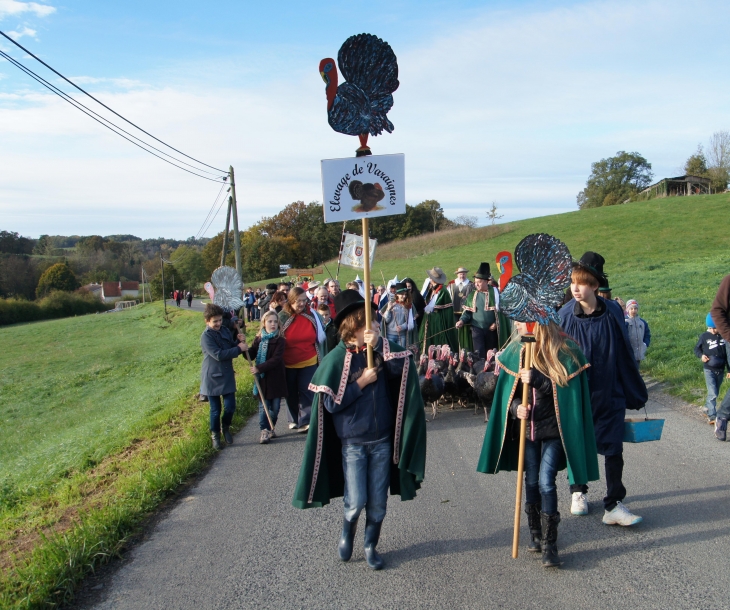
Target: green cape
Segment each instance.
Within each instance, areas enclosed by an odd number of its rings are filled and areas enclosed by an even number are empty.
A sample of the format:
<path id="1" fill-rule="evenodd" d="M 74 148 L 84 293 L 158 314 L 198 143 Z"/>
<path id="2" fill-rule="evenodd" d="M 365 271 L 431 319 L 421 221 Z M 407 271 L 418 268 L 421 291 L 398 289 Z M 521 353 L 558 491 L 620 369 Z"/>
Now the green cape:
<path id="1" fill-rule="evenodd" d="M 341 442 L 335 431 L 331 415 L 321 404 L 323 393 L 330 394 L 334 399 L 341 398 L 345 390 L 351 356 L 341 341 L 320 364 L 309 387 L 316 393 L 312 404 L 311 419 L 299 475 L 292 503 L 294 507 L 302 509 L 325 506 L 333 498 L 344 495 L 344 475 L 342 467 Z M 409 500 L 415 497 L 425 474 L 426 444 L 426 422 L 416 369 L 411 352 L 383 338 L 383 357 L 386 361 L 396 358 L 405 358 L 402 378 L 390 379 L 388 385 L 391 404 L 395 405 L 393 432 L 393 457 L 391 461 L 390 495 L 400 495 L 402 500 Z"/>
<path id="2" fill-rule="evenodd" d="M 567 460 L 559 469 L 567 467 L 570 484 L 581 484 L 600 479 L 587 376 L 583 373 L 589 365 L 577 344 L 567 339 L 568 348 L 577 358 L 578 364 L 568 355 L 561 351 L 560 361 L 566 368 L 570 377 L 568 387 L 562 387 L 553 382 L 553 394 L 561 439 Z M 523 343 L 513 342 L 496 358 L 500 369 L 491 412 L 483 443 L 477 471 L 484 473 L 496 473 L 500 470 L 512 471 L 517 470 L 519 447 L 519 427 L 515 425 L 513 433 L 508 421 L 509 407 L 515 394 L 519 380 L 518 372 L 523 361 Z"/>
<path id="3" fill-rule="evenodd" d="M 451 297 L 445 286 L 440 289 L 435 302 L 435 307 L 432 313 L 424 313 L 424 317 L 419 330 L 419 347 L 423 350 L 422 353 L 427 353 L 429 346 L 433 344 L 438 345 L 448 344 L 451 350 L 458 353 L 459 344 L 455 327 L 455 322 Z M 427 306 L 430 300 L 429 296 Z"/>
<path id="4" fill-rule="evenodd" d="M 511 325 L 509 319 L 500 311 L 496 308 L 494 292 L 497 289 L 492 286 L 488 286 L 488 307 L 495 310 L 495 317 L 497 325 L 498 343 L 498 349 L 502 349 L 509 340 L 511 335 Z M 469 311 L 473 317 L 476 312 L 474 302 L 479 292 L 475 290 L 468 295 L 464 307 L 464 311 Z M 462 329 L 468 326 L 470 331 L 471 327 L 471 323 L 465 323 Z"/>

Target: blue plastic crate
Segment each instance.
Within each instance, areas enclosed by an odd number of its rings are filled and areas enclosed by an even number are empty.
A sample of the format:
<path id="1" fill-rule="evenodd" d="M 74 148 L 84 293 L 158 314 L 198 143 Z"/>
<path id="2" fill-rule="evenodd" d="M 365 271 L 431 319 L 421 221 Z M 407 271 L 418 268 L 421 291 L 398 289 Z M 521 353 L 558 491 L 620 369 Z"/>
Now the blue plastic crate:
<path id="1" fill-rule="evenodd" d="M 665 419 L 630 418 L 625 420 L 624 438 L 624 442 L 638 443 L 643 442 L 660 440 Z"/>

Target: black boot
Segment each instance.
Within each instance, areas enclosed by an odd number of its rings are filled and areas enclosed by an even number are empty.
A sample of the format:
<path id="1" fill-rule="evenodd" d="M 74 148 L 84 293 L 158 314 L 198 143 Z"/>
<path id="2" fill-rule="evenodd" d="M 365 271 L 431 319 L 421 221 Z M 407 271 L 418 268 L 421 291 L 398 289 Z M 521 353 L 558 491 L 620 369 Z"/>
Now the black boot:
<path id="1" fill-rule="evenodd" d="M 356 534 L 358 520 L 349 521 L 345 518 L 343 521 L 343 525 L 342 532 L 338 547 L 339 557 L 342 561 L 349 561 L 352 555 L 354 538 Z"/>
<path id="2" fill-rule="evenodd" d="M 558 527 L 560 520 L 560 514 L 548 515 L 541 512 L 542 528 L 542 563 L 543 567 L 556 567 L 562 564 L 559 558 L 557 545 Z"/>
<path id="3" fill-rule="evenodd" d="M 531 552 L 539 552 L 542 550 L 541 543 L 542 531 L 540 519 L 540 504 L 525 504 L 525 512 L 528 518 L 528 525 L 531 536 L 527 551 Z"/>
<path id="4" fill-rule="evenodd" d="M 365 544 L 364 546 L 365 556 L 369 567 L 374 570 L 381 570 L 384 566 L 384 562 L 376 550 L 376 546 L 378 543 L 382 525 L 382 522 L 377 523 L 366 520 L 364 539 Z"/>
<path id="5" fill-rule="evenodd" d="M 211 433 L 212 443 L 213 447 L 216 451 L 221 450 L 220 437 L 220 433 L 214 432 Z"/>
<path id="6" fill-rule="evenodd" d="M 228 445 L 232 445 L 233 443 L 233 438 L 231 433 L 229 427 L 223 427 L 223 436 L 225 440 L 225 441 Z"/>

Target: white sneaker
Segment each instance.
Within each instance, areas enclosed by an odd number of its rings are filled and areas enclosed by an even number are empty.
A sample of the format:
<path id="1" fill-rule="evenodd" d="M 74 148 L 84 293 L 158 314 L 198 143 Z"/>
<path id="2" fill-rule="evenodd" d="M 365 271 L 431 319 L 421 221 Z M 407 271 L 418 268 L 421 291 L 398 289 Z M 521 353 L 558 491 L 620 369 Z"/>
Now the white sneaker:
<path id="1" fill-rule="evenodd" d="M 288 425 L 289 430 L 297 428 L 297 424 L 292 422 L 291 421 Z"/>
<path id="2" fill-rule="evenodd" d="M 631 526 L 639 523 L 643 520 L 642 517 L 632 514 L 627 507 L 618 501 L 616 507 L 610 511 L 605 511 L 603 518 L 603 523 L 609 525 L 613 525 L 617 524 L 623 526 Z"/>
<path id="3" fill-rule="evenodd" d="M 571 514 L 581 516 L 588 514 L 588 502 L 585 494 L 581 492 L 572 492 Z"/>

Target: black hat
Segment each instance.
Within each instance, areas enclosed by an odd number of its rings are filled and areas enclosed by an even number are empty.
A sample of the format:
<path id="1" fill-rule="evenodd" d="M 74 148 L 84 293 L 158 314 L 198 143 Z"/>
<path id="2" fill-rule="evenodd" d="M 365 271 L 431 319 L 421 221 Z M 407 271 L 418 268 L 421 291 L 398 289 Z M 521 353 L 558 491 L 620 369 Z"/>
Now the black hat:
<path id="1" fill-rule="evenodd" d="M 357 290 L 347 289 L 334 297 L 334 302 L 336 315 L 333 321 L 336 328 L 338 328 L 345 317 L 359 308 L 365 306 L 365 300 Z M 374 311 L 378 311 L 375 305 L 371 300 L 370 304 Z"/>
<path id="2" fill-rule="evenodd" d="M 489 263 L 481 262 L 479 267 L 474 276 L 475 278 L 487 280 L 491 277 L 490 267 Z"/>
<path id="3" fill-rule="evenodd" d="M 270 283 L 266 285 L 266 289 L 276 291 L 277 289 L 277 284 L 271 283 Z"/>
<path id="4" fill-rule="evenodd" d="M 584 269 L 596 278 L 600 286 L 606 287 L 609 285 L 607 277 L 603 270 L 605 259 L 599 254 L 591 251 L 587 251 L 578 262 L 573 262 L 573 267 L 579 267 Z"/>
<path id="5" fill-rule="evenodd" d="M 395 287 L 396 293 L 403 293 L 408 291 L 405 281 L 403 281 L 397 283 L 393 285 Z"/>

